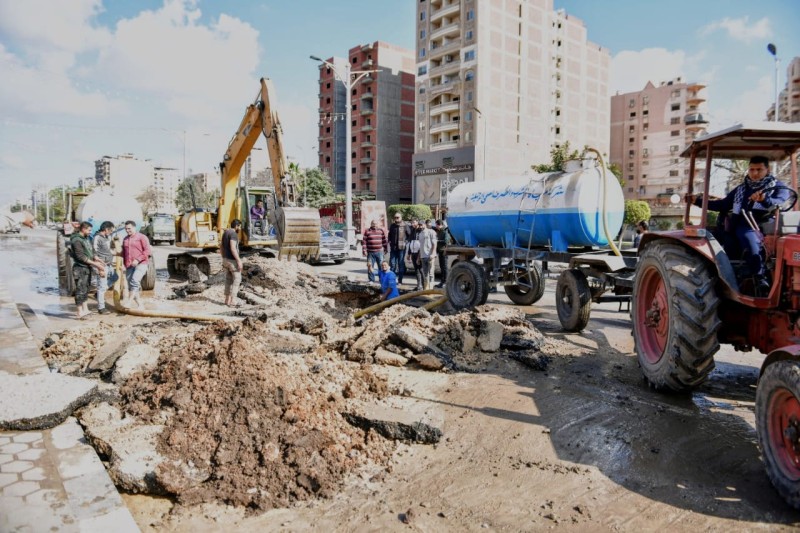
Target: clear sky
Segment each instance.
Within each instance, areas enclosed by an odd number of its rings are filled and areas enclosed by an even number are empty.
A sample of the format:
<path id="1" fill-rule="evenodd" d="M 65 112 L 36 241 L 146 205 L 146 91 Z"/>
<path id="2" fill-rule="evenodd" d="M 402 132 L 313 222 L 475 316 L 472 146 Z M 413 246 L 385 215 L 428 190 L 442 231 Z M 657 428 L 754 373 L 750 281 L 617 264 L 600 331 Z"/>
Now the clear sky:
<path id="1" fill-rule="evenodd" d="M 221 158 L 247 104 L 256 96 L 260 76 L 274 79 L 287 154 L 305 166 L 316 165 L 318 69 L 308 56 L 344 56 L 350 47 L 378 40 L 414 48 L 416 0 L 237 0 L 0 0 L 0 206 L 28 193 L 33 185 L 55 186 L 94 174 L 94 161 L 104 155 L 130 154 L 182 170 L 185 148 L 187 172 L 212 171 Z M 712 127 L 723 127 L 744 119 L 761 119 L 774 98 L 774 61 L 765 48 L 770 41 L 778 45 L 781 87 L 785 82 L 785 68 L 790 58 L 800 55 L 800 0 L 674 0 L 669 2 L 645 0 L 554 0 L 554 7 L 585 21 L 590 40 L 609 49 L 612 59 L 611 90 L 625 92 L 643 88 L 648 79 L 656 83 L 676 77 L 707 82 Z M 254 153 L 256 166 L 267 166 L 264 151 Z"/>

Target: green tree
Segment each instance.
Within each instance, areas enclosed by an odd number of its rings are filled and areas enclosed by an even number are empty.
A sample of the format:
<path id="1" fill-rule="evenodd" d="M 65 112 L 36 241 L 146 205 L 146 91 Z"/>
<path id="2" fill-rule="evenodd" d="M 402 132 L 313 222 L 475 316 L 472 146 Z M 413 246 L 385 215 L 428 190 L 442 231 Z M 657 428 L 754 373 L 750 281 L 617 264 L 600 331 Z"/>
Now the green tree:
<path id="1" fill-rule="evenodd" d="M 188 177 L 181 182 L 177 189 L 175 203 L 179 212 L 184 212 L 189 211 L 195 207 L 211 210 L 217 208 L 214 204 L 215 195 L 211 192 L 202 191 L 197 189 L 195 182 L 192 178 Z M 194 204 L 191 196 L 194 195 Z"/>
<path id="2" fill-rule="evenodd" d="M 651 216 L 651 211 L 647 202 L 635 200 L 625 200 L 624 223 L 629 226 L 635 226 L 638 222 L 650 220 Z"/>
<path id="3" fill-rule="evenodd" d="M 622 169 L 619 164 L 615 163 L 610 163 L 608 166 L 609 171 L 611 171 L 616 177 L 621 187 L 625 188 L 626 181 L 622 177 Z"/>
<path id="4" fill-rule="evenodd" d="M 547 163 L 532 165 L 533 170 L 539 173 L 555 172 L 562 171 L 565 162 L 571 159 L 577 159 L 580 155 L 577 149 L 570 152 L 570 144 L 568 140 L 562 145 L 554 148 L 550 150 L 551 161 Z"/>
<path id="5" fill-rule="evenodd" d="M 319 168 L 315 168 L 300 170 L 296 164 L 292 163 L 290 166 L 290 172 L 294 166 L 293 174 L 298 187 L 299 198 L 301 203 L 308 207 L 318 208 L 322 206 L 336 201 L 336 196 L 334 192 L 330 177 L 323 171 Z"/>
<path id="6" fill-rule="evenodd" d="M 433 218 L 432 212 L 430 206 L 422 204 L 397 204 L 388 206 L 387 215 L 391 221 L 396 213 L 400 213 L 405 221 L 409 221 L 413 219 L 424 220 Z"/>
<path id="7" fill-rule="evenodd" d="M 155 211 L 158 204 L 157 192 L 154 185 L 150 185 L 139 195 L 136 198 L 140 205 L 144 216 Z"/>

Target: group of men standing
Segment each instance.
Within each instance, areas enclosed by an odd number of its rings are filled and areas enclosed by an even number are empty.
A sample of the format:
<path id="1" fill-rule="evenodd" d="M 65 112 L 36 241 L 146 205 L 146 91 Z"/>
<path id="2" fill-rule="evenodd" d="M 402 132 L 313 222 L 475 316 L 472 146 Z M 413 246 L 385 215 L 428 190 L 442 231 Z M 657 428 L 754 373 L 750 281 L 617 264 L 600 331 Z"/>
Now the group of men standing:
<path id="1" fill-rule="evenodd" d="M 127 236 L 123 239 L 121 252 L 114 252 L 111 241 L 115 226 L 111 221 L 104 221 L 93 238 L 91 235 L 92 223 L 82 222 L 70 240 L 73 262 L 72 272 L 75 283 L 75 301 L 77 308 L 76 318 L 81 319 L 90 314 L 88 306 L 88 295 L 91 285 L 91 278 L 94 273 L 97 290 L 98 314 L 108 314 L 105 303 L 105 294 L 108 289 L 118 278 L 113 266 L 114 255 L 122 255 L 129 290 L 128 297 L 120 303 L 126 307 L 142 307 L 140 296 L 141 282 L 147 272 L 152 253 L 147 237 L 137 231 L 135 221 L 126 221 L 124 225 Z"/>
<path id="2" fill-rule="evenodd" d="M 442 281 L 435 287 L 442 287 L 446 281 L 448 271 L 445 246 L 451 243 L 446 224 L 442 221 L 437 221 L 435 228 L 432 220 L 422 221 L 415 219 L 408 223 L 404 221 L 401 214 L 396 213 L 387 235 L 374 219 L 363 235 L 362 246 L 363 254 L 367 259 L 367 272 L 370 283 L 376 281 L 376 276 L 383 282 L 384 272 L 391 272 L 397 283 L 402 284 L 406 273 L 405 255 L 409 254 L 416 274 L 416 283 L 415 291 L 432 288 L 434 279 L 435 261 L 438 255 Z M 384 261 L 384 254 L 389 254 L 389 262 Z M 384 263 L 388 264 L 386 268 L 382 267 Z"/>

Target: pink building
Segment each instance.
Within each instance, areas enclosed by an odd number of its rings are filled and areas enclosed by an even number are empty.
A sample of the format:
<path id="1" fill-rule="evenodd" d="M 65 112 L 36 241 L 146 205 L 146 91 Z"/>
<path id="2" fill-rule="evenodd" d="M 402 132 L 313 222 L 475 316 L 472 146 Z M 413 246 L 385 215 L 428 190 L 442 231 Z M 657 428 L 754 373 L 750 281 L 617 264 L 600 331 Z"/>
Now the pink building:
<path id="1" fill-rule="evenodd" d="M 648 201 L 654 216 L 679 216 L 671 211 L 681 208 L 672 205 L 669 200 L 672 195 L 686 193 L 689 175 L 689 161 L 680 157 L 680 153 L 698 135 L 704 133 L 708 122 L 705 110 L 705 85 L 701 83 L 687 83 L 678 78 L 656 86 L 649 82 L 643 90 L 612 96 L 611 104 L 610 162 L 615 163 L 622 169 L 625 199 Z M 697 168 L 695 186 L 702 186 L 703 169 Z"/>

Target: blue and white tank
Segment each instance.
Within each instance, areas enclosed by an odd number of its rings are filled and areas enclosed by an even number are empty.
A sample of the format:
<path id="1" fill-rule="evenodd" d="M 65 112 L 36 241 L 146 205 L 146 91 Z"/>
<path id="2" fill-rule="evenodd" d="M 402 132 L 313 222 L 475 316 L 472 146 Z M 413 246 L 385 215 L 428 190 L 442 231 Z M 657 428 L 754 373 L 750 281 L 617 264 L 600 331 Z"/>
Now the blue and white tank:
<path id="1" fill-rule="evenodd" d="M 603 198 L 603 177 L 601 169 L 592 162 L 583 161 L 583 169 L 579 164 L 577 170 L 460 184 L 448 194 L 447 203 L 448 210 L 447 219 L 450 232 L 459 244 L 469 246 L 527 247 L 532 232 L 531 244 L 535 246 L 549 245 L 555 251 L 564 251 L 570 246 L 604 246 L 609 244 L 603 226 L 602 216 Z M 608 230 L 612 239 L 619 233 L 624 217 L 624 200 L 622 188 L 613 173 L 606 171 L 606 207 Z"/>

